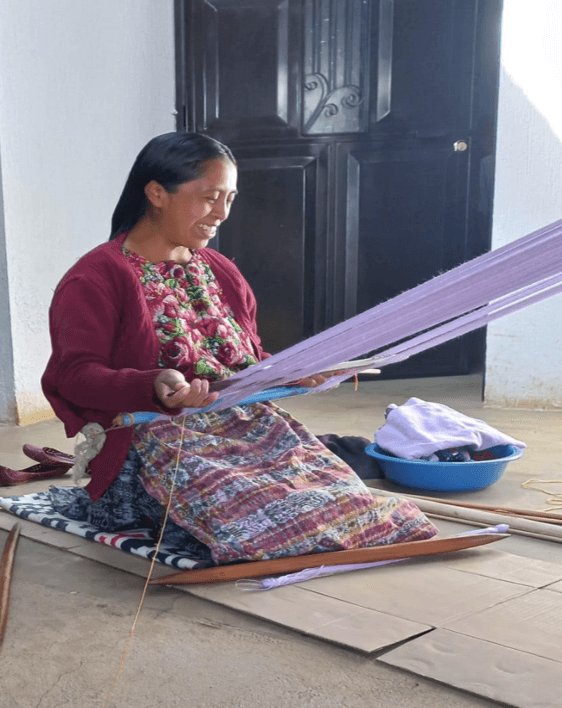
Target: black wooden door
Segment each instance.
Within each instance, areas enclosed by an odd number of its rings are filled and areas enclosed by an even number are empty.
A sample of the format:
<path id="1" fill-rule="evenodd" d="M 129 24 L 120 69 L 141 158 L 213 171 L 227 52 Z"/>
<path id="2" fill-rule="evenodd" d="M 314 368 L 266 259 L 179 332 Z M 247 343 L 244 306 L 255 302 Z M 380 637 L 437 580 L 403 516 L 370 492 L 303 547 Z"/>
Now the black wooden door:
<path id="1" fill-rule="evenodd" d="M 266 349 L 275 352 L 385 300 L 485 250 L 489 245 L 488 221 L 478 216 L 481 159 L 490 151 L 490 126 L 494 126 L 497 100 L 499 0 L 276 0 L 176 0 L 178 129 L 205 132 L 230 145 L 239 163 L 239 197 L 214 246 L 237 262 L 255 290 L 259 305 L 258 321 Z M 482 332 L 464 337 L 385 370 L 386 376 L 422 376 L 468 373 L 482 361 Z"/>

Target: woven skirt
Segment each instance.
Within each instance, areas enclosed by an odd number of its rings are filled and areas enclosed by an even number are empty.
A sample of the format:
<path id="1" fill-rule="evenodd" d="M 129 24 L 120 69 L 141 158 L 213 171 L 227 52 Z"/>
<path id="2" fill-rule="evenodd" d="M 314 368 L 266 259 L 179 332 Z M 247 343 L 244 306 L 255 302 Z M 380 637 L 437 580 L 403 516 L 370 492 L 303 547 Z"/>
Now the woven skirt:
<path id="1" fill-rule="evenodd" d="M 132 443 L 140 459 L 139 479 L 145 491 L 164 507 L 171 497 L 170 518 L 208 548 L 215 563 L 227 563 L 364 547 L 430 538 L 438 531 L 413 503 L 398 498 L 376 497 L 349 466 L 331 452 L 301 424 L 272 402 L 230 407 L 227 411 L 203 413 L 136 426 Z"/>

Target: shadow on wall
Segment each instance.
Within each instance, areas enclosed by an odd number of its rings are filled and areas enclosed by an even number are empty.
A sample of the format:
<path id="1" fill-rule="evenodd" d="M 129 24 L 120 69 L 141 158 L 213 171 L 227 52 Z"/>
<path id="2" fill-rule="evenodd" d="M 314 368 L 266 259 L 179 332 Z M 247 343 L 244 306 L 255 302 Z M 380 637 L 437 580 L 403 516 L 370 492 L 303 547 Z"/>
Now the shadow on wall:
<path id="1" fill-rule="evenodd" d="M 1 152 L 0 154 L 0 425 L 12 425 L 16 423 L 17 418 L 15 392 L 14 365 L 13 359 L 11 326 L 7 264 L 2 183 Z"/>
<path id="2" fill-rule="evenodd" d="M 562 123 L 559 110 L 553 111 L 552 93 L 556 94 L 556 87 L 543 85 L 544 102 L 538 90 L 526 92 L 503 67 L 501 72 L 493 214 L 492 247 L 496 249 L 562 217 Z M 488 327 L 485 380 L 485 403 L 492 406 L 549 408 L 562 406 L 562 297 L 558 295 L 493 323 Z"/>

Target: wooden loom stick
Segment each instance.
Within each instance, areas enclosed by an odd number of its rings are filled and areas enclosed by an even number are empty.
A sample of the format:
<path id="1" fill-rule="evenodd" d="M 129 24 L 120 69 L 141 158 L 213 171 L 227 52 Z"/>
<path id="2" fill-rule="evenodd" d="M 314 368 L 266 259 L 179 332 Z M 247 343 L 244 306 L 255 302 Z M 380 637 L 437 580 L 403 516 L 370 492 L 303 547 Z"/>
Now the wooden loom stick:
<path id="1" fill-rule="evenodd" d="M 0 651 L 2 647 L 5 635 L 8 617 L 10 589 L 11 589 L 12 572 L 16 549 L 20 531 L 20 526 L 17 522 L 12 528 L 6 542 L 0 563 Z"/>
<path id="2" fill-rule="evenodd" d="M 438 538 L 357 549 L 285 557 L 271 560 L 245 562 L 228 565 L 221 565 L 203 569 L 183 571 L 151 580 L 149 584 L 198 584 L 226 582 L 292 572 L 327 565 L 339 565 L 379 561 L 441 554 L 488 544 L 509 536 L 509 534 L 491 533 L 484 533 L 477 535 L 458 536 L 447 538 Z"/>
<path id="3" fill-rule="evenodd" d="M 464 520 L 460 518 L 453 518 L 450 516 L 432 512 L 425 512 L 427 517 L 431 519 L 438 519 L 451 522 L 450 521 L 469 524 L 473 526 L 490 527 L 489 523 L 482 521 L 470 520 Z M 559 539 L 550 535 L 538 533 L 534 531 L 526 531 L 519 529 L 512 529 L 510 525 L 509 531 L 514 533 L 532 538 L 543 540 L 550 542 L 557 542 Z"/>
<path id="4" fill-rule="evenodd" d="M 545 519 L 545 517 L 526 514 L 516 514 L 515 517 L 530 520 L 557 526 L 562 526 L 562 520 L 556 519 Z M 498 512 L 506 516 L 510 516 L 510 514 L 504 511 Z"/>
<path id="5" fill-rule="evenodd" d="M 420 496 L 416 495 L 416 499 L 421 499 L 425 501 L 430 501 L 455 506 L 472 509 L 487 511 L 509 515 L 513 515 L 529 517 L 541 517 L 540 520 L 549 521 L 547 520 L 562 521 L 562 514 L 556 514 L 546 511 L 540 511 L 532 509 L 523 509 L 499 506 L 492 505 L 474 504 L 464 502 L 433 497 Z"/>
<path id="6" fill-rule="evenodd" d="M 503 514 L 458 506 L 451 503 L 447 504 L 432 500 L 428 501 L 415 495 L 405 494 L 400 494 L 401 498 L 411 500 L 424 513 L 448 518 L 454 521 L 470 524 L 474 522 L 489 526 L 504 523 L 509 518 L 510 533 L 522 533 L 526 535 L 538 534 L 542 537 L 547 537 L 552 541 L 562 543 L 562 528 L 548 523 L 543 520 L 539 521 L 529 520 L 521 516 L 507 516 Z M 371 490 L 378 496 L 395 497 L 397 493 L 377 488 Z"/>

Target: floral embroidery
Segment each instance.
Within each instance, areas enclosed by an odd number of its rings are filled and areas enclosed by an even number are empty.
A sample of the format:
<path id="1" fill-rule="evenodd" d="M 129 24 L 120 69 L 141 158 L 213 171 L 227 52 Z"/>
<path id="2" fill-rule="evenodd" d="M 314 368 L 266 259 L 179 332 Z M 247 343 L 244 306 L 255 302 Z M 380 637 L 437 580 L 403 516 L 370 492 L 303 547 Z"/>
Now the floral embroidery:
<path id="1" fill-rule="evenodd" d="M 172 261 L 153 263 L 133 252 L 123 248 L 139 278 L 154 322 L 156 335 L 161 345 L 159 365 L 164 368 L 172 368 L 182 371 L 187 380 L 202 378 L 210 380 L 221 380 L 257 362 L 250 339 L 236 321 L 231 310 L 224 302 L 222 292 L 209 266 L 194 252 L 191 260 L 186 264 L 179 264 Z"/>

